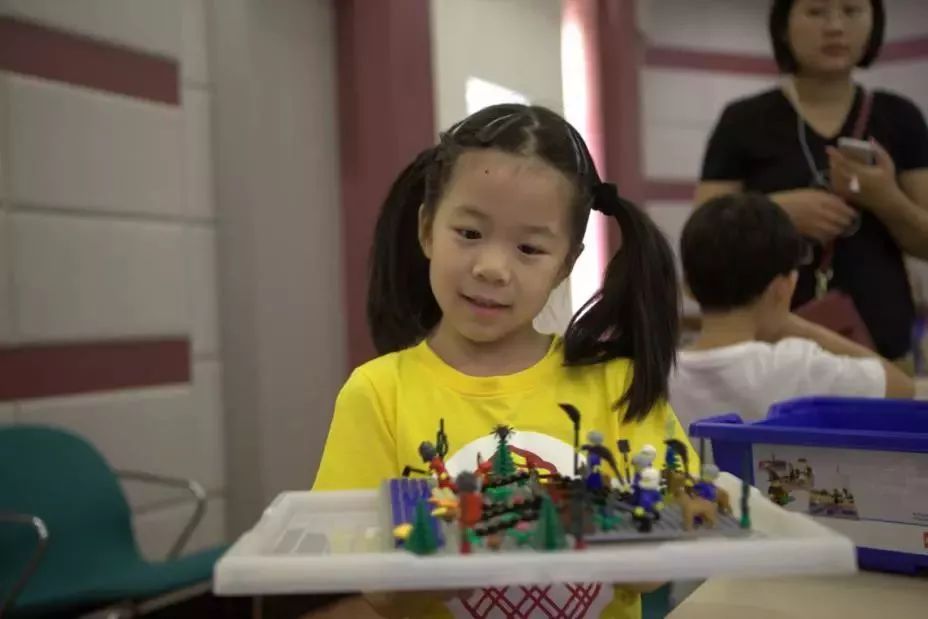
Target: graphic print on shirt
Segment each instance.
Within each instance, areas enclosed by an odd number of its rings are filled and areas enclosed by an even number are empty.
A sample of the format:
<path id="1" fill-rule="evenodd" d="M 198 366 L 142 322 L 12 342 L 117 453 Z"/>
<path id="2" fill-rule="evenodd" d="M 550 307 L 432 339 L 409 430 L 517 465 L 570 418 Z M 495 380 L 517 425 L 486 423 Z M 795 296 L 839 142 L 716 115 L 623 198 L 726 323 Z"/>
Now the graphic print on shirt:
<path id="1" fill-rule="evenodd" d="M 463 619 L 528 619 L 532 617 L 559 617 L 574 619 L 599 616 L 612 599 L 614 588 L 597 584 L 560 584 L 536 586 L 511 586 L 489 587 L 477 591 L 465 600 L 456 600 L 447 606 L 455 617 Z M 509 450 L 518 469 L 536 468 L 540 472 L 573 474 L 574 453 L 572 446 L 556 438 L 536 432 L 516 430 L 509 438 Z M 485 460 L 492 459 L 497 447 L 497 440 L 492 434 L 472 441 L 454 453 L 445 463 L 452 476 L 464 470 L 475 470 L 479 456 Z M 582 453 L 578 460 L 582 464 L 584 460 Z"/>

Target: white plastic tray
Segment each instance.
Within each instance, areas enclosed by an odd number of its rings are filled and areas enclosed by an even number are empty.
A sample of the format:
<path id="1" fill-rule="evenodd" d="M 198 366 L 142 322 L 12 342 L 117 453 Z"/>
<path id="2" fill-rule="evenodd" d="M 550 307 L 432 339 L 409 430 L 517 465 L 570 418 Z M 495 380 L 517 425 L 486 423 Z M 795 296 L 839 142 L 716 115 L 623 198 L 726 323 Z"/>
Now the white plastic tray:
<path id="1" fill-rule="evenodd" d="M 752 488 L 750 502 L 754 533 L 744 538 L 709 538 L 675 541 L 593 545 L 582 551 L 567 550 L 548 554 L 531 550 L 489 554 L 420 556 L 390 549 L 382 533 L 381 497 L 378 491 L 288 492 L 277 497 L 253 529 L 242 536 L 215 566 L 214 590 L 217 595 L 251 595 L 390 590 L 418 590 L 567 582 L 638 582 L 699 579 L 720 575 L 742 577 L 813 574 L 839 574 L 857 571 L 854 543 L 806 516 L 781 510 Z M 733 503 L 739 502 L 741 484 L 738 479 L 724 472 L 717 483 L 731 494 Z"/>

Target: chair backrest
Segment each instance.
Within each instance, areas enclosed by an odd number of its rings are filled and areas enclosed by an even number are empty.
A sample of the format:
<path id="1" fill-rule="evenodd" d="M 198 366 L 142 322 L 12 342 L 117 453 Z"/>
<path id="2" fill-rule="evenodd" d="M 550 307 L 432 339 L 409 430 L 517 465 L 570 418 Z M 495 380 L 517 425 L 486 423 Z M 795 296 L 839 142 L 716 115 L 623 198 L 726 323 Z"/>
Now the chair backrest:
<path id="1" fill-rule="evenodd" d="M 50 535 L 48 549 L 37 571 L 59 573 L 88 567 L 99 560 L 109 560 L 138 553 L 132 530 L 130 509 L 115 474 L 97 450 L 78 435 L 58 428 L 30 425 L 0 426 L 0 511 L 12 511 L 36 515 L 44 520 Z M 0 526 L 0 595 L 19 573 L 35 546 L 35 533 L 26 527 Z"/>

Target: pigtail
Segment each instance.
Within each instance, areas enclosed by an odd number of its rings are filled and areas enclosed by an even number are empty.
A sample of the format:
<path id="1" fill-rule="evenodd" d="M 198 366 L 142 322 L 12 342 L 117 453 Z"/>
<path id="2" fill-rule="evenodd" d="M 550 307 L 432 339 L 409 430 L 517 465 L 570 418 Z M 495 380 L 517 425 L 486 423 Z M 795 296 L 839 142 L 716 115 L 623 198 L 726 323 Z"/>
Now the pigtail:
<path id="1" fill-rule="evenodd" d="M 669 243 L 651 219 L 633 204 L 619 197 L 614 185 L 601 183 L 594 188 L 593 208 L 615 218 L 619 225 L 622 236 L 622 246 L 608 264 L 602 288 L 581 309 L 568 326 L 565 336 L 565 358 L 568 364 L 579 365 L 599 363 L 620 357 L 632 358 L 634 372 L 631 383 L 615 407 L 627 406 L 625 420 L 643 420 L 654 406 L 667 397 L 669 375 L 674 363 L 679 333 L 679 298 L 674 257 Z"/>
<path id="2" fill-rule="evenodd" d="M 403 170 L 391 187 L 383 204 L 376 225 L 370 259 L 370 272 L 367 307 L 368 324 L 377 353 L 384 354 L 413 346 L 424 338 L 440 320 L 441 312 L 430 286 L 429 275 L 429 263 L 421 248 L 418 236 L 418 212 L 425 199 L 427 177 L 435 160 L 435 148 L 428 148 Z"/>

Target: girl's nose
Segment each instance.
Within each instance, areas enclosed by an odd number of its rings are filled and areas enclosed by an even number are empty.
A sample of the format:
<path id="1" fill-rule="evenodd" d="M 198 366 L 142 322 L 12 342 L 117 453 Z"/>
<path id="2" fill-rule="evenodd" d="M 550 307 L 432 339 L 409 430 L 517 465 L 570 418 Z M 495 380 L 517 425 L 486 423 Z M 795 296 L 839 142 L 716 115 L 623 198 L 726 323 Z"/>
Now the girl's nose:
<path id="1" fill-rule="evenodd" d="M 500 250 L 492 248 L 488 248 L 479 254 L 473 268 L 473 274 L 476 278 L 493 284 L 504 285 L 508 283 L 510 278 L 510 270 L 506 253 Z"/>

